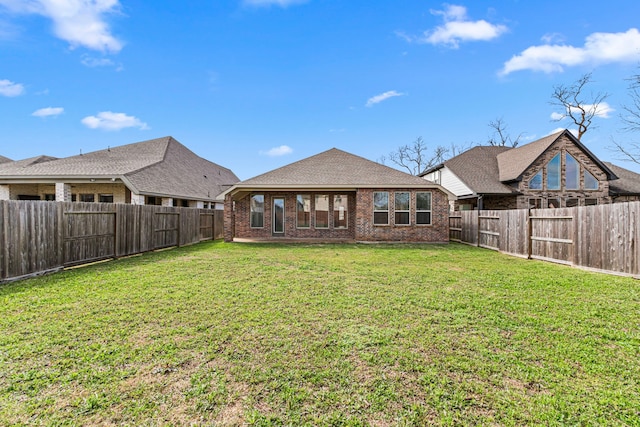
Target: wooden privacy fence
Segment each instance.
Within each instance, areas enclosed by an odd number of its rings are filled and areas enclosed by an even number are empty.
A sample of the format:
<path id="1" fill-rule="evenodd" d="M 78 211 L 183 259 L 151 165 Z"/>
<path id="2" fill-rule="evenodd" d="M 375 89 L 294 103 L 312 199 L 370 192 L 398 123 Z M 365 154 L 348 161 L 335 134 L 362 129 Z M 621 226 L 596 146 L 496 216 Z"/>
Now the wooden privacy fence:
<path id="1" fill-rule="evenodd" d="M 556 209 L 477 211 L 466 211 L 456 212 L 450 216 L 450 240 L 457 241 L 499 251 L 513 255 L 562 263 L 600 271 L 640 277 L 640 250 L 638 246 L 640 239 L 640 201 L 614 204 Z"/>
<path id="2" fill-rule="evenodd" d="M 63 267 L 130 255 L 173 246 L 180 246 L 223 237 L 223 212 L 218 210 L 120 204 L 25 201 L 0 201 L 0 281 L 59 269 Z"/>

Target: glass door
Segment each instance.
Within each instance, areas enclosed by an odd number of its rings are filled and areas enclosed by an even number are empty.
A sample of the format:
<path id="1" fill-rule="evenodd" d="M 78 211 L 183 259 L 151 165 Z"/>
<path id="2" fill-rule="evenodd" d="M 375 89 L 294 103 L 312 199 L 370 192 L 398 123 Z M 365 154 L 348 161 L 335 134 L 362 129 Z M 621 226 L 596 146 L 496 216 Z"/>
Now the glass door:
<path id="1" fill-rule="evenodd" d="M 285 202 L 284 198 L 277 197 L 273 199 L 273 235 L 280 235 L 284 234 L 284 225 L 285 219 L 284 215 L 285 211 Z"/>

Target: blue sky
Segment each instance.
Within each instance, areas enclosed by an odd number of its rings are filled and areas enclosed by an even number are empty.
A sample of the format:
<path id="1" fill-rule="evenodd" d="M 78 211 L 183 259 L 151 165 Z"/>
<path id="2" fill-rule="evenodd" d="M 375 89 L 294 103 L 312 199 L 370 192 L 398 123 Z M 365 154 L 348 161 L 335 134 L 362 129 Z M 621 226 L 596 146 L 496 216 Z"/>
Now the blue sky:
<path id="1" fill-rule="evenodd" d="M 572 124 L 552 121 L 553 114 L 561 111 L 549 103 L 554 84 L 570 84 L 586 73 L 593 72 L 589 91 L 610 93 L 606 107 L 581 141 L 601 158 L 640 172 L 634 164 L 615 161 L 618 155 L 610 150 L 612 137 L 619 141 L 640 140 L 640 135 L 621 133 L 620 108 L 629 102 L 626 79 L 640 72 L 640 4 L 637 0 L 591 1 L 510 0 L 473 2 L 326 0 L 0 0 L 0 114 L 3 134 L 0 154 L 15 160 L 45 154 L 60 157 L 171 135 L 201 156 L 233 169 L 241 180 L 334 147 L 375 160 L 421 136 L 430 147 L 485 143 L 492 134 L 487 123 L 501 117 L 512 135 L 530 141 Z"/>

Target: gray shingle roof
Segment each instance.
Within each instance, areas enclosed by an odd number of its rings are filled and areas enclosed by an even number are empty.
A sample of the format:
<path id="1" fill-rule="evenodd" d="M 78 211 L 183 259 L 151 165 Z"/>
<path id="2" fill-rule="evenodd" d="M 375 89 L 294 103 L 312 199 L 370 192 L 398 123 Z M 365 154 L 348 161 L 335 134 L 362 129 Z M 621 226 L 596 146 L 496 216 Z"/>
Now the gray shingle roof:
<path id="1" fill-rule="evenodd" d="M 427 171 L 423 175 L 446 166 L 476 194 L 515 194 L 517 190 L 505 184 L 510 182 L 520 180 L 524 172 L 559 138 L 564 135 L 569 138 L 606 173 L 609 179 L 615 179 L 616 175 L 583 145 L 567 130 L 563 130 L 530 143 L 516 148 L 489 146 L 483 146 L 475 147 Z"/>
<path id="2" fill-rule="evenodd" d="M 505 182 L 517 180 L 524 171 L 551 145 L 566 131 L 561 131 L 522 146 L 504 151 L 497 156 L 499 172 L 499 180 Z"/>
<path id="3" fill-rule="evenodd" d="M 387 187 L 417 186 L 426 187 L 434 185 L 423 179 L 335 148 L 329 150 L 238 183 L 243 186 L 305 186 L 328 187 L 335 186 L 370 187 L 374 186 Z"/>
<path id="4" fill-rule="evenodd" d="M 40 159 L 44 156 L 36 158 L 18 161 L 0 166 L 0 177 L 6 176 L 115 176 L 127 174 L 163 160 L 164 154 L 171 137 L 166 137 L 120 146 L 59 159 L 53 158 L 27 162 L 27 160 Z"/>
<path id="5" fill-rule="evenodd" d="M 478 194 L 515 194 L 515 190 L 499 181 L 499 170 L 497 158 L 501 153 L 507 152 L 511 148 L 496 146 L 477 146 L 443 163 L 448 168 L 473 191 Z"/>
<path id="6" fill-rule="evenodd" d="M 131 185 L 133 191 L 142 194 L 201 200 L 212 200 L 227 187 L 239 181 L 237 176 L 230 170 L 198 156 L 172 137 L 159 138 L 60 159 L 44 156 L 8 163 L 0 163 L 0 183 L 4 178 L 45 179 L 94 178 L 107 177 L 119 178 Z"/>
<path id="7" fill-rule="evenodd" d="M 604 163 L 614 172 L 618 179 L 609 181 L 610 194 L 618 195 L 640 195 L 640 174 L 634 172 L 623 168 L 608 162 Z"/>
<path id="8" fill-rule="evenodd" d="M 4 163 L 11 162 L 14 161 L 4 156 L 0 155 L 0 163 Z"/>

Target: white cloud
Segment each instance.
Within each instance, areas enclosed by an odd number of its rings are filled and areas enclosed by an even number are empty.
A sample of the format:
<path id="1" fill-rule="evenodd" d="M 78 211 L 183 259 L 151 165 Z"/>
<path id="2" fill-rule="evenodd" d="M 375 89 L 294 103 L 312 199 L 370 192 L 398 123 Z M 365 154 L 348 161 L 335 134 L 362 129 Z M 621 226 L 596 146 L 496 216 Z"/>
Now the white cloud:
<path id="1" fill-rule="evenodd" d="M 269 150 L 265 152 L 261 151 L 260 153 L 271 157 L 283 156 L 289 154 L 293 152 L 292 148 L 286 145 L 280 145 L 282 146 L 272 148 Z"/>
<path id="2" fill-rule="evenodd" d="M 24 93 L 24 86 L 21 84 L 12 82 L 8 80 L 4 79 L 5 80 L 0 80 L 0 95 L 8 97 L 13 97 L 18 96 Z"/>
<path id="3" fill-rule="evenodd" d="M 109 111 L 98 113 L 97 116 L 89 116 L 82 119 L 81 122 L 90 129 L 99 129 L 111 131 L 112 130 L 119 130 L 126 128 L 134 127 L 143 130 L 149 129 L 148 125 L 137 118 L 133 116 L 129 116 L 123 113 L 116 113 Z"/>
<path id="4" fill-rule="evenodd" d="M 444 25 L 439 26 L 432 30 L 426 31 L 422 37 L 416 38 L 416 41 L 426 43 L 437 45 L 446 45 L 454 49 L 459 47 L 460 42 L 471 41 L 487 41 L 497 38 L 509 29 L 503 25 L 492 24 L 484 20 L 473 21 L 468 19 L 467 14 L 467 10 L 464 6 L 452 5 L 445 5 L 445 10 L 441 11 L 435 10 L 431 10 L 431 14 L 443 16 L 444 21 Z M 399 36 L 406 38 L 401 32 Z"/>
<path id="5" fill-rule="evenodd" d="M 44 16 L 53 21 L 53 29 L 56 36 L 70 43 L 72 47 L 82 46 L 93 50 L 113 52 L 119 52 L 122 48 L 122 42 L 112 35 L 108 24 L 105 20 L 105 15 L 118 12 L 120 4 L 118 0 L 0 0 L 0 5 L 15 13 L 28 14 L 36 14 Z"/>
<path id="6" fill-rule="evenodd" d="M 244 4 L 250 6 L 264 7 L 268 7 L 273 5 L 278 6 L 285 8 L 291 5 L 302 4 L 307 2 L 309 0 L 244 0 Z"/>
<path id="7" fill-rule="evenodd" d="M 401 93 L 394 90 L 390 91 L 388 91 L 378 95 L 372 97 L 368 99 L 366 104 L 365 105 L 366 107 L 370 107 L 376 104 L 393 97 L 403 96 L 407 94 Z"/>
<path id="8" fill-rule="evenodd" d="M 545 73 L 562 72 L 565 67 L 593 63 L 598 64 L 620 62 L 636 62 L 640 60 L 640 32 L 634 27 L 623 33 L 594 33 L 586 37 L 584 47 L 577 47 L 561 44 L 547 44 L 529 47 L 506 62 L 499 74 L 504 75 L 521 70 L 541 71 Z"/>
<path id="9" fill-rule="evenodd" d="M 56 116 L 61 114 L 64 112 L 64 108 L 60 107 L 45 107 L 47 108 L 42 108 L 37 110 L 32 113 L 32 116 L 39 117 L 43 117 Z"/>
<path id="10" fill-rule="evenodd" d="M 592 104 L 586 104 L 582 105 L 583 109 L 589 112 L 594 110 L 594 116 L 602 118 L 611 118 L 610 114 L 615 111 L 607 102 L 600 102 L 597 106 Z M 550 116 L 552 120 L 557 121 L 564 119 L 568 115 L 556 112 L 553 112 Z M 581 110 L 574 108 L 570 108 L 571 112 L 572 112 L 576 115 L 580 115 Z"/>

